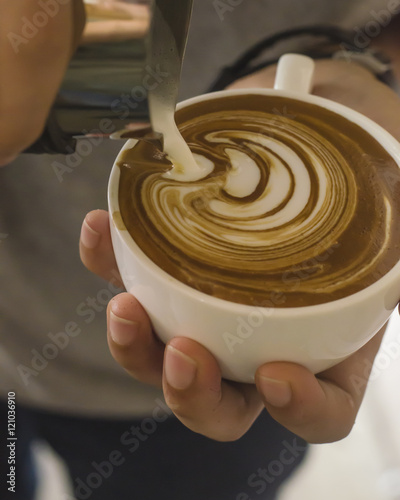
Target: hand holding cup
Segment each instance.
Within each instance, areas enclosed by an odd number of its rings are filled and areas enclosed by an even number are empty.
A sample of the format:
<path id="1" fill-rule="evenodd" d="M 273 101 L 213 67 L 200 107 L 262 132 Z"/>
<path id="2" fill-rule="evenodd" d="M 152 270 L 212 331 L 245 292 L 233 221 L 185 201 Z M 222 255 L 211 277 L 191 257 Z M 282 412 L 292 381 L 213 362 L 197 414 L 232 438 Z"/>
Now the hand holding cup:
<path id="1" fill-rule="evenodd" d="M 310 441 L 329 441 L 341 438 L 349 432 L 362 398 L 363 388 L 351 383 L 353 377 L 362 377 L 366 384 L 365 359 L 372 360 L 378 348 L 382 335 L 382 331 L 356 353 L 340 364 L 315 377 L 303 367 L 290 363 L 270 363 L 258 369 L 256 379 L 258 389 L 271 414 L 285 425 Z M 244 384 L 223 381 L 215 360 L 209 353 L 205 354 L 202 346 L 193 341 L 179 337 L 168 342 L 176 349 L 195 361 L 197 374 L 192 385 L 185 389 L 175 390 L 168 382 L 164 371 L 164 384 L 167 400 L 178 416 L 189 427 L 217 439 L 234 439 L 245 432 L 260 410 L 262 401 L 254 392 L 254 387 Z M 110 303 L 115 315 L 124 318 L 139 318 L 139 325 L 144 325 L 143 337 L 132 337 L 132 343 L 124 347 L 116 343 L 109 337 L 112 352 L 118 361 L 142 381 L 161 380 L 162 365 L 160 359 L 163 346 L 153 335 L 147 318 L 143 321 L 143 311 L 130 296 L 123 295 Z M 387 107 L 381 106 L 378 111 L 374 107 L 375 118 L 383 125 L 387 124 L 389 129 L 393 106 L 399 107 L 398 98 L 388 89 L 376 81 L 362 68 L 355 67 L 350 79 L 354 86 L 350 85 L 345 95 L 334 89 L 345 85 L 340 78 L 335 82 L 329 72 L 319 72 L 317 63 L 317 77 L 314 88 L 321 92 L 328 91 L 330 97 L 341 94 L 348 103 L 352 94 L 359 96 L 360 82 L 364 82 L 365 97 L 372 92 L 377 96 L 381 96 L 383 103 L 391 103 Z M 96 249 L 89 251 L 82 245 L 82 256 L 88 267 L 107 277 L 110 267 L 115 266 L 112 256 L 108 230 L 104 213 L 91 214 L 89 222 L 100 235 L 100 242 Z M 154 360 L 153 369 L 146 363 L 146 369 L 140 361 L 142 351 L 134 346 L 145 345 L 154 356 L 145 358 Z M 357 100 L 358 109 L 365 111 L 368 100 Z M 260 374 L 279 384 L 261 384 Z M 225 423 L 224 432 L 216 422 L 222 416 Z M 203 412 L 194 403 L 194 399 L 202 404 Z M 171 351 L 166 350 L 166 360 Z M 126 331 L 132 333 L 128 324 Z M 215 393 L 216 399 L 209 399 Z M 324 62 L 325 69 L 330 65 Z"/>

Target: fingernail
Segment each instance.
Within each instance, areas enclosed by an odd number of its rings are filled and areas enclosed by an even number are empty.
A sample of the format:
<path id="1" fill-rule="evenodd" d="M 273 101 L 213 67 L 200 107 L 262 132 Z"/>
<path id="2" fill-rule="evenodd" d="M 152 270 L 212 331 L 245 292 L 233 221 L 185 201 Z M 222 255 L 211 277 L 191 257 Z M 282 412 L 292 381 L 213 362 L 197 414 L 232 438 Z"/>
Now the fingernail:
<path id="1" fill-rule="evenodd" d="M 121 346 L 127 346 L 133 343 L 138 333 L 139 329 L 139 323 L 135 321 L 126 320 L 117 316 L 111 311 L 109 321 L 110 334 L 113 341 L 117 344 Z"/>
<path id="2" fill-rule="evenodd" d="M 282 381 L 266 377 L 260 376 L 258 382 L 265 400 L 269 404 L 276 407 L 281 408 L 289 404 L 291 400 L 292 396 L 292 392 L 290 384 L 286 381 Z"/>
<path id="3" fill-rule="evenodd" d="M 99 244 L 101 236 L 100 233 L 99 233 L 91 228 L 85 219 L 82 225 L 81 234 L 80 238 L 82 243 L 85 247 L 89 249 L 93 249 Z"/>
<path id="4" fill-rule="evenodd" d="M 187 389 L 194 381 L 197 369 L 197 366 L 194 360 L 185 354 L 171 346 L 167 346 L 164 366 L 165 376 L 168 384 L 173 388 L 179 390 Z"/>

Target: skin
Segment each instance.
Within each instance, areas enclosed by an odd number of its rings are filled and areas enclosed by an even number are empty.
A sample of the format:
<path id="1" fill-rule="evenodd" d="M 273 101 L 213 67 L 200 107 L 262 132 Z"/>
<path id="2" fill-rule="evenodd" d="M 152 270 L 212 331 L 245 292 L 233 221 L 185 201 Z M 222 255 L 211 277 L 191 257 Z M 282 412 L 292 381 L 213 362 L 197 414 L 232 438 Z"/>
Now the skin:
<path id="1" fill-rule="evenodd" d="M 48 22 L 31 38 L 24 37 L 28 43 L 17 43 L 16 50 L 7 36 L 11 34 L 23 36 L 24 17 L 31 22 L 42 8 L 30 0 L 20 0 L 16 1 L 0 0 L 0 68 L 8 68 L 0 73 L 0 167 L 9 163 L 21 152 L 37 140 L 43 130 L 49 110 L 55 98 L 72 55 L 81 40 L 85 43 L 95 43 L 111 41 L 120 41 L 144 36 L 148 28 L 149 19 L 147 6 L 129 5 L 117 1 L 105 3 L 99 6 L 88 5 L 88 14 L 105 19 L 104 20 L 86 24 L 85 9 L 82 0 L 72 0 L 59 6 L 59 11 L 54 17 L 48 16 Z"/>
<path id="2" fill-rule="evenodd" d="M 277 421 L 309 442 L 318 443 L 336 441 L 346 436 L 352 428 L 366 388 L 368 376 L 367 364 L 371 364 L 379 348 L 385 327 L 361 349 L 339 365 L 315 376 L 303 367 L 290 363 L 270 363 L 259 367 L 256 376 L 256 385 L 239 384 L 222 380 L 218 364 L 210 353 L 199 344 L 184 337 L 175 337 L 166 347 L 158 340 L 142 307 L 132 295 L 124 293 L 114 298 L 108 306 L 108 340 L 111 353 L 119 364 L 140 381 L 162 387 L 168 404 L 180 420 L 189 428 L 216 440 L 229 441 L 240 438 L 250 427 L 264 406 Z M 6 34 L 0 41 L 0 67 L 8 69 L 0 73 L 0 166 L 7 163 L 39 137 L 49 109 L 60 85 L 67 66 L 83 30 L 85 18 L 82 0 L 74 0 L 60 7 L 60 12 L 16 53 L 6 37 L 8 33 L 21 33 L 23 16 L 31 20 L 37 11 L 37 5 L 29 0 L 10 1 L 0 0 L 0 33 Z M 335 100 L 361 112 L 380 124 L 400 140 L 400 99 L 396 94 L 375 79 L 369 72 L 354 64 L 334 61 L 319 61 L 316 66 L 313 93 Z M 80 250 L 82 260 L 88 269 L 116 284 L 121 284 L 112 248 L 107 212 L 95 211 L 88 214 L 82 226 Z M 275 69 L 269 68 L 236 83 L 232 88 L 272 87 Z M 187 387 L 175 376 L 173 380 L 180 388 L 170 385 L 172 361 L 181 375 L 188 366 L 194 377 Z M 115 322 L 123 325 L 124 335 L 123 343 L 115 341 Z M 393 48 L 393 37 L 382 40 L 386 47 Z M 355 377 L 362 381 L 361 385 L 352 383 Z M 399 59 L 395 57 L 398 75 Z"/>
<path id="3" fill-rule="evenodd" d="M 49 17 L 47 24 L 38 30 L 37 34 L 18 46 L 18 53 L 15 50 L 6 35 L 13 33 L 21 36 L 24 23 L 23 16 L 31 21 L 40 9 L 37 3 L 30 0 L 20 0 L 16 1 L 0 0 L 0 68 L 8 68 L 0 73 L 0 135 L 1 139 L 0 156 L 0 166 L 7 164 L 20 152 L 32 144 L 40 135 L 45 123 L 49 109 L 55 98 L 70 59 L 78 43 L 85 24 L 85 15 L 82 0 L 73 0 L 64 5 L 59 5 L 60 10 L 53 18 Z"/>
<path id="4" fill-rule="evenodd" d="M 179 419 L 189 428 L 216 440 L 227 441 L 238 439 L 248 430 L 264 406 L 273 417 L 284 426 L 311 443 L 333 442 L 344 438 L 351 430 L 363 398 L 369 373 L 367 366 L 371 366 L 381 343 L 385 327 L 362 348 L 342 363 L 315 376 L 303 367 L 292 363 L 270 363 L 259 367 L 256 376 L 256 385 L 238 384 L 221 379 L 220 371 L 214 358 L 202 345 L 183 337 L 175 337 L 167 344 L 190 358 L 196 372 L 193 382 L 185 389 L 176 389 L 167 381 L 165 365 L 169 357 L 177 352 L 167 348 L 156 338 L 146 313 L 132 295 L 124 293 L 111 300 L 108 309 L 108 341 L 110 350 L 116 361 L 138 380 L 162 387 L 167 403 Z M 342 103 L 370 117 L 385 128 L 400 140 L 400 126 L 397 118 L 400 114 L 400 99 L 392 90 L 375 79 L 371 73 L 356 64 L 338 61 L 325 60 L 317 62 L 314 82 L 313 93 Z M 115 275 L 117 268 L 113 254 L 108 224 L 108 214 L 103 211 L 95 211 L 88 214 L 82 229 L 82 238 L 80 248 L 82 261 L 93 272 L 107 279 Z M 236 83 L 230 88 L 272 87 L 276 68 L 271 67 Z M 123 345 L 116 342 L 112 335 L 113 323 L 117 317 L 125 319 L 126 337 Z M 87 231 L 91 231 L 91 248 L 85 246 Z M 184 370 L 183 365 L 178 362 L 177 369 Z M 359 386 L 353 380 L 363 381 Z"/>
<path id="5" fill-rule="evenodd" d="M 86 44 L 91 43 L 115 42 L 144 37 L 149 27 L 149 10 L 147 6 L 143 5 L 129 4 L 117 1 L 110 1 L 99 4 L 86 4 L 86 10 L 88 17 L 95 17 L 96 21 L 87 23 L 82 38 L 82 42 Z"/>

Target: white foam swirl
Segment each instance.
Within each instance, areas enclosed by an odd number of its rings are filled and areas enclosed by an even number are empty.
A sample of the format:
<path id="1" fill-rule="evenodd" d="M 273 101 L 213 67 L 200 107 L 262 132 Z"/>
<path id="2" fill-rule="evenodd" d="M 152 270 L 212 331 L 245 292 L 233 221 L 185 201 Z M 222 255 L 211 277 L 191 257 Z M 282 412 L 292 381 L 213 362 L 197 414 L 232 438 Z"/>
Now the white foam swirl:
<path id="1" fill-rule="evenodd" d="M 195 257 L 201 253 L 242 261 L 246 248 L 259 249 L 261 259 L 270 259 L 264 264 L 269 268 L 279 268 L 287 264 L 287 257 L 291 256 L 291 264 L 304 261 L 309 255 L 305 252 L 323 240 L 328 247 L 335 242 L 353 216 L 356 203 L 357 186 L 352 172 L 342 155 L 321 137 L 317 137 L 298 124 L 286 124 L 280 130 L 274 122 L 274 137 L 267 138 L 264 133 L 224 130 L 208 134 L 205 138 L 209 145 L 220 144 L 231 166 L 223 174 L 192 183 L 177 183 L 164 179 L 148 177 L 144 187 L 155 206 L 148 206 L 148 215 L 157 214 L 155 224 L 164 226 L 168 234 L 174 234 L 173 241 Z M 252 196 L 258 188 L 260 192 L 256 197 Z"/>
<path id="2" fill-rule="evenodd" d="M 379 215 L 365 200 L 361 202 L 354 160 L 359 154 L 359 145 L 325 122 L 319 127 L 307 125 L 307 120 L 294 120 L 271 113 L 236 110 L 228 113 L 213 113 L 190 121 L 182 129 L 183 135 L 192 146 L 197 161 L 209 175 L 194 182 L 182 175 L 180 180 L 173 179 L 167 173 L 147 172 L 140 179 L 140 193 L 132 195 L 141 199 L 140 224 L 147 218 L 150 224 L 149 241 L 142 241 L 150 254 L 150 245 L 158 246 L 158 258 L 165 263 L 165 269 L 189 284 L 211 293 L 223 288 L 219 296 L 239 301 L 254 300 L 246 297 L 264 296 L 265 290 L 328 295 L 347 287 L 371 273 L 390 245 L 392 217 L 391 202 L 384 196 L 375 200 L 373 187 L 367 195 L 379 209 Z M 362 234 L 371 229 L 379 233 L 379 246 Z M 363 207 L 367 208 L 373 216 L 364 229 Z M 352 232 L 355 227 L 358 231 L 356 244 L 352 246 Z M 234 295 L 239 288 L 243 292 L 240 296 Z M 347 149 L 351 152 L 345 157 L 342 152 Z"/>

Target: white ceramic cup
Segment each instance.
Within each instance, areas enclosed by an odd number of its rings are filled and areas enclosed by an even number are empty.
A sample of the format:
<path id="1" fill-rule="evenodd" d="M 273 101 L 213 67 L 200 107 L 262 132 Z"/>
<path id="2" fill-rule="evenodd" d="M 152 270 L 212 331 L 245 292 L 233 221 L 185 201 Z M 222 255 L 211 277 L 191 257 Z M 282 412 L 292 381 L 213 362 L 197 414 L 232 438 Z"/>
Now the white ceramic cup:
<path id="1" fill-rule="evenodd" d="M 299 363 L 316 373 L 335 365 L 362 347 L 385 323 L 400 300 L 400 262 L 378 281 L 353 295 L 324 304 L 294 308 L 257 307 L 233 303 L 204 294 L 180 282 L 155 265 L 139 248 L 123 225 L 119 212 L 118 196 L 120 173 L 116 158 L 111 174 L 108 192 L 111 232 L 115 255 L 126 289 L 136 297 L 147 312 L 156 333 L 165 343 L 176 336 L 184 336 L 195 340 L 203 345 L 216 357 L 225 378 L 249 383 L 254 382 L 254 375 L 258 367 L 269 361 L 287 361 Z M 385 130 L 364 116 L 340 104 L 309 94 L 313 71 L 313 61 L 306 57 L 295 55 L 285 55 L 280 61 L 274 89 L 257 89 L 224 91 L 193 98 L 179 104 L 177 109 L 206 100 L 227 96 L 247 94 L 272 95 L 293 98 L 326 108 L 343 116 L 369 132 L 389 153 L 400 166 L 400 144 Z M 129 140 L 121 151 L 132 147 L 136 141 Z"/>

